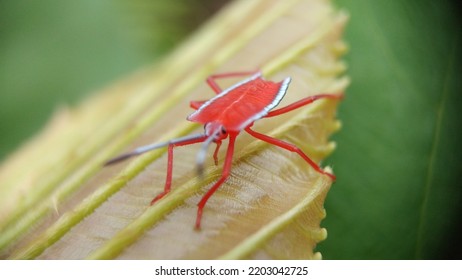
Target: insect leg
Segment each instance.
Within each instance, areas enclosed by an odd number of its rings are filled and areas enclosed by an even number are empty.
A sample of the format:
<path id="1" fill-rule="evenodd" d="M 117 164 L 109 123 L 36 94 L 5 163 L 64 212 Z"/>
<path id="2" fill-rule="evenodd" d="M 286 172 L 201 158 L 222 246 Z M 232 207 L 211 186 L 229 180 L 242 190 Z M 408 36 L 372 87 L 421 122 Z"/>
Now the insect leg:
<path id="1" fill-rule="evenodd" d="M 291 111 L 298 108 L 309 104 L 319 99 L 325 98 L 330 99 L 341 99 L 343 98 L 343 94 L 318 94 L 320 95 L 315 95 L 304 98 L 298 101 L 281 108 L 270 112 L 265 116 L 264 115 L 265 118 L 277 116 Z"/>
<path id="2" fill-rule="evenodd" d="M 206 81 L 207 83 L 212 89 L 216 94 L 218 94 L 222 92 L 222 90 L 218 84 L 216 83 L 216 79 L 223 78 L 234 77 L 243 76 L 247 76 L 258 73 L 262 74 L 261 73 L 260 71 L 250 71 L 248 72 L 237 72 L 218 74 L 209 76 Z M 206 102 L 209 100 L 202 100 L 200 101 L 191 101 L 190 103 L 190 107 L 196 110 Z"/>
<path id="3" fill-rule="evenodd" d="M 272 137 L 256 132 L 255 132 L 248 127 L 244 130 L 256 138 L 266 142 L 269 143 L 298 154 L 314 169 L 318 172 L 327 176 L 334 180 L 336 179 L 335 175 L 332 174 L 324 171 L 299 148 L 298 147 L 294 145 Z"/>
<path id="4" fill-rule="evenodd" d="M 157 201 L 163 197 L 168 193 L 170 192 L 171 188 L 172 177 L 173 163 L 173 151 L 174 145 L 169 143 L 168 148 L 168 156 L 167 171 L 166 180 L 163 192 L 159 194 L 152 200 L 150 204 L 152 205 Z"/>
<path id="5" fill-rule="evenodd" d="M 233 72 L 218 74 L 212 75 L 208 77 L 206 81 L 209 86 L 211 87 L 214 92 L 218 94 L 222 92 L 222 90 L 216 82 L 215 80 L 217 79 L 235 77 L 252 75 L 260 72 L 259 70 L 257 71 L 237 72 Z"/>
<path id="6" fill-rule="evenodd" d="M 221 140 L 217 140 L 219 141 L 216 141 L 216 148 L 213 155 L 215 165 L 218 165 L 218 153 L 221 146 L 222 141 Z"/>
<path id="7" fill-rule="evenodd" d="M 202 142 L 208 137 L 204 134 L 200 133 L 201 134 L 197 134 L 189 135 L 182 137 L 163 142 L 160 142 L 144 146 L 139 147 L 127 153 L 122 154 L 116 157 L 111 159 L 104 163 L 105 166 L 111 165 L 122 161 L 127 159 L 144 153 L 153 150 L 167 146 L 171 144 L 180 145 L 183 143 L 193 143 Z"/>
<path id="8" fill-rule="evenodd" d="M 217 79 L 234 77 L 245 76 L 249 76 L 258 73 L 262 73 L 258 70 L 259 71 L 238 72 L 234 72 L 218 74 L 213 75 L 209 76 L 206 80 L 207 83 L 212 89 L 216 94 L 218 94 L 222 92 L 222 90 L 216 81 Z M 191 101 L 190 103 L 190 107 L 197 110 L 200 106 L 204 104 L 208 100 L 205 100 L 201 101 Z"/>
<path id="9" fill-rule="evenodd" d="M 208 101 L 206 100 L 202 100 L 204 101 L 190 101 L 190 107 L 196 110 L 206 102 Z"/>
<path id="10" fill-rule="evenodd" d="M 238 134 L 230 133 L 229 137 L 229 142 L 225 160 L 221 177 L 207 192 L 202 198 L 198 204 L 197 214 L 195 228 L 200 229 L 202 215 L 203 209 L 208 200 L 214 193 L 223 183 L 228 177 L 231 169 L 232 161 L 232 157 L 234 152 L 234 148 L 235 140 Z"/>
<path id="11" fill-rule="evenodd" d="M 170 192 L 171 188 L 172 179 L 173 163 L 173 148 L 177 146 L 181 146 L 202 142 L 207 139 L 207 138 L 206 134 L 201 137 L 194 138 L 190 139 L 187 139 L 187 138 L 182 141 L 170 142 L 168 145 L 168 156 L 167 171 L 166 180 L 163 192 L 159 194 L 151 201 L 151 205 L 152 205 L 157 201 L 163 197 Z"/>

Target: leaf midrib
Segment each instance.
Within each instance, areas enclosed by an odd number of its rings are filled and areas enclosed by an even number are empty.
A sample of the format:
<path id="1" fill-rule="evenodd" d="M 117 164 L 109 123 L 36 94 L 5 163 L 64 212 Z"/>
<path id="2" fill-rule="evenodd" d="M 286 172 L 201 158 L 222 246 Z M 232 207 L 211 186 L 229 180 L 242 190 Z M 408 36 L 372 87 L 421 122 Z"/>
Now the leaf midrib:
<path id="1" fill-rule="evenodd" d="M 448 98 L 450 92 L 449 88 L 451 79 L 454 71 L 454 63 L 458 44 L 460 37 L 458 33 L 454 39 L 454 41 L 448 61 L 446 71 L 441 98 L 438 103 L 436 113 L 436 122 L 433 136 L 432 143 L 427 171 L 427 175 L 425 181 L 424 192 L 420 210 L 420 214 L 418 224 L 414 258 L 418 259 L 422 259 L 422 253 L 424 241 L 423 241 L 425 232 L 426 218 L 427 213 L 434 174 L 435 163 L 438 150 L 440 143 L 441 129 Z"/>

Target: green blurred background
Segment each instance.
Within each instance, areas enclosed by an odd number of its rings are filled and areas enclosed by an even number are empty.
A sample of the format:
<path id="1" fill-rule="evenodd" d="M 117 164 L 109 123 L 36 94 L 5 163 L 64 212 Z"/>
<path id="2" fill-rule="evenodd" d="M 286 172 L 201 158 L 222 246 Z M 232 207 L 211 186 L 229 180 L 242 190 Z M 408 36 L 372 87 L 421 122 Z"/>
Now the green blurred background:
<path id="1" fill-rule="evenodd" d="M 0 131 L 1 135 L 0 160 L 41 129 L 58 106 L 64 104 L 76 105 L 85 96 L 117 79 L 125 76 L 144 66 L 151 64 L 172 48 L 223 5 L 227 1 L 178 0 L 174 1 L 152 0 L 135 0 L 131 1 L 115 0 L 90 0 L 68 1 L 46 0 L 41 1 L 29 0 L 1 0 L 0 5 Z"/>
<path id="2" fill-rule="evenodd" d="M 457 1 L 406 0 L 402 1 L 338 0 L 335 5 L 348 11 L 352 16 L 344 37 L 351 48 L 346 58 L 352 83 L 338 114 L 344 127 L 334 138 L 339 147 L 326 163 L 332 165 L 338 178 L 326 200 L 327 217 L 323 224 L 330 236 L 318 248 L 326 259 L 461 259 L 461 238 L 462 188 L 459 178 L 462 173 L 461 78 L 461 31 L 460 8 Z M 65 1 L 1 0 L 0 5 L 0 160 L 40 129 L 60 104 L 74 104 L 93 91 L 158 59 L 223 5 L 226 1 L 177 0 L 135 0 Z"/>
<path id="3" fill-rule="evenodd" d="M 334 167 L 338 180 L 329 193 L 326 203 L 327 217 L 323 224 L 328 230 L 329 238 L 318 246 L 325 258 L 356 259 L 439 259 L 462 258 L 461 243 L 462 186 L 460 178 L 462 171 L 462 128 L 461 124 L 462 88 L 461 69 L 462 53 L 460 1 L 446 1 L 414 0 L 398 1 L 340 0 L 336 3 L 349 11 L 352 18 L 344 36 L 350 45 L 350 51 L 346 58 L 349 65 L 348 73 L 353 81 L 347 92 L 347 97 L 340 108 L 339 114 L 344 126 L 334 137 L 338 144 L 338 149 L 328 160 Z"/>

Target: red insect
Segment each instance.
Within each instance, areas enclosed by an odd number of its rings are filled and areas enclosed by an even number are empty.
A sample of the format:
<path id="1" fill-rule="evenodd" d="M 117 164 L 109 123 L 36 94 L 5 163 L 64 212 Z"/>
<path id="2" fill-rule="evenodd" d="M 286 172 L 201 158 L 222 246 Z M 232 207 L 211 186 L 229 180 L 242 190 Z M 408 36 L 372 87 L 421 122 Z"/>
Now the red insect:
<path id="1" fill-rule="evenodd" d="M 283 81 L 275 82 L 264 80 L 260 72 L 237 72 L 209 76 L 207 80 L 208 84 L 217 95 L 209 100 L 205 101 L 191 101 L 190 106 L 197 110 L 187 117 L 187 120 L 203 124 L 205 129 L 204 133 L 190 135 L 168 141 L 140 147 L 130 152 L 109 160 L 106 165 L 111 164 L 154 149 L 168 146 L 168 161 L 166 181 L 164 191 L 158 195 L 152 200 L 151 205 L 169 193 L 171 189 L 173 160 L 173 148 L 179 146 L 202 142 L 202 146 L 197 155 L 198 173 L 202 174 L 207 148 L 213 142 L 217 144 L 213 157 L 216 165 L 218 161 L 217 155 L 223 139 L 230 137 L 221 178 L 207 191 L 198 204 L 195 228 L 200 228 L 203 209 L 208 200 L 213 194 L 225 181 L 230 173 L 235 141 L 240 132 L 244 130 L 254 137 L 261 140 L 298 154 L 316 171 L 335 180 L 335 176 L 323 170 L 300 149 L 294 145 L 257 132 L 250 128 L 257 119 L 277 116 L 311 103 L 322 98 L 338 99 L 342 98 L 343 94 L 321 94 L 307 97 L 277 110 L 270 111 L 279 104 L 287 91 L 291 78 L 287 77 Z M 216 82 L 215 79 L 253 75 L 223 91 Z"/>

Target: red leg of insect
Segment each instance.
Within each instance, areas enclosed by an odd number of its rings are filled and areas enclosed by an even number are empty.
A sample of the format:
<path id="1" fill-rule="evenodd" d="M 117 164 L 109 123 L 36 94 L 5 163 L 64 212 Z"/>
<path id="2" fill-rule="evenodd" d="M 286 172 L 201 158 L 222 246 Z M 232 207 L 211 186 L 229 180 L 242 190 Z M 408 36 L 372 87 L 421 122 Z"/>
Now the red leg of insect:
<path id="1" fill-rule="evenodd" d="M 222 90 L 218 85 L 215 80 L 217 79 L 226 78 L 243 76 L 247 76 L 255 74 L 261 71 L 249 71 L 247 72 L 234 72 L 218 74 L 209 76 L 206 81 L 207 81 L 208 85 L 218 94 L 222 92 Z"/>
<path id="2" fill-rule="evenodd" d="M 259 69 L 258 71 L 238 72 L 234 72 L 218 74 L 209 76 L 206 80 L 207 84 L 211 87 L 213 91 L 217 94 L 221 93 L 223 91 L 220 87 L 216 82 L 216 79 L 227 78 L 252 75 L 260 72 Z M 208 100 L 205 100 L 201 101 L 191 101 L 190 103 L 190 107 L 197 110 L 200 106 L 204 104 Z"/>
<path id="3" fill-rule="evenodd" d="M 234 151 L 234 146 L 235 140 L 238 134 L 236 133 L 229 133 L 229 142 L 225 160 L 221 177 L 207 192 L 202 198 L 198 204 L 197 214 L 195 228 L 200 229 L 202 215 L 203 209 L 208 200 L 214 193 L 223 183 L 228 177 L 231 169 L 232 159 Z"/>
<path id="4" fill-rule="evenodd" d="M 222 141 L 221 140 L 217 140 L 219 141 L 216 141 L 216 148 L 213 155 L 215 165 L 218 165 L 218 153 L 221 146 Z"/>
<path id="5" fill-rule="evenodd" d="M 204 101 L 190 101 L 190 107 L 196 110 L 206 102 L 206 100 Z"/>
<path id="6" fill-rule="evenodd" d="M 310 165 L 318 172 L 325 175 L 329 176 L 332 180 L 336 179 L 335 175 L 332 174 L 324 171 L 299 148 L 298 147 L 294 145 L 272 137 L 256 132 L 255 132 L 248 127 L 244 130 L 256 138 L 271 144 L 278 146 L 282 148 L 298 154 Z"/>
<path id="7" fill-rule="evenodd" d="M 343 98 L 343 94 L 321 94 L 317 95 L 311 96 L 305 98 L 286 106 L 276 110 L 269 112 L 265 117 L 265 118 L 277 116 L 291 111 L 298 108 L 309 104 L 319 99 L 325 98 L 330 99 L 341 99 Z"/>
<path id="8" fill-rule="evenodd" d="M 208 137 L 204 136 L 203 138 L 188 140 L 186 141 L 168 145 L 168 156 L 167 171 L 166 180 L 163 192 L 159 194 L 151 201 L 151 205 L 152 205 L 160 199 L 170 192 L 171 188 L 172 179 L 173 163 L 173 148 L 176 146 L 182 146 L 200 142 L 202 142 Z"/>
<path id="9" fill-rule="evenodd" d="M 172 177 L 173 163 L 173 149 L 174 145 L 170 144 L 168 147 L 168 154 L 167 173 L 166 180 L 163 192 L 159 194 L 152 200 L 150 204 L 152 205 L 160 199 L 170 192 L 171 188 Z"/>

